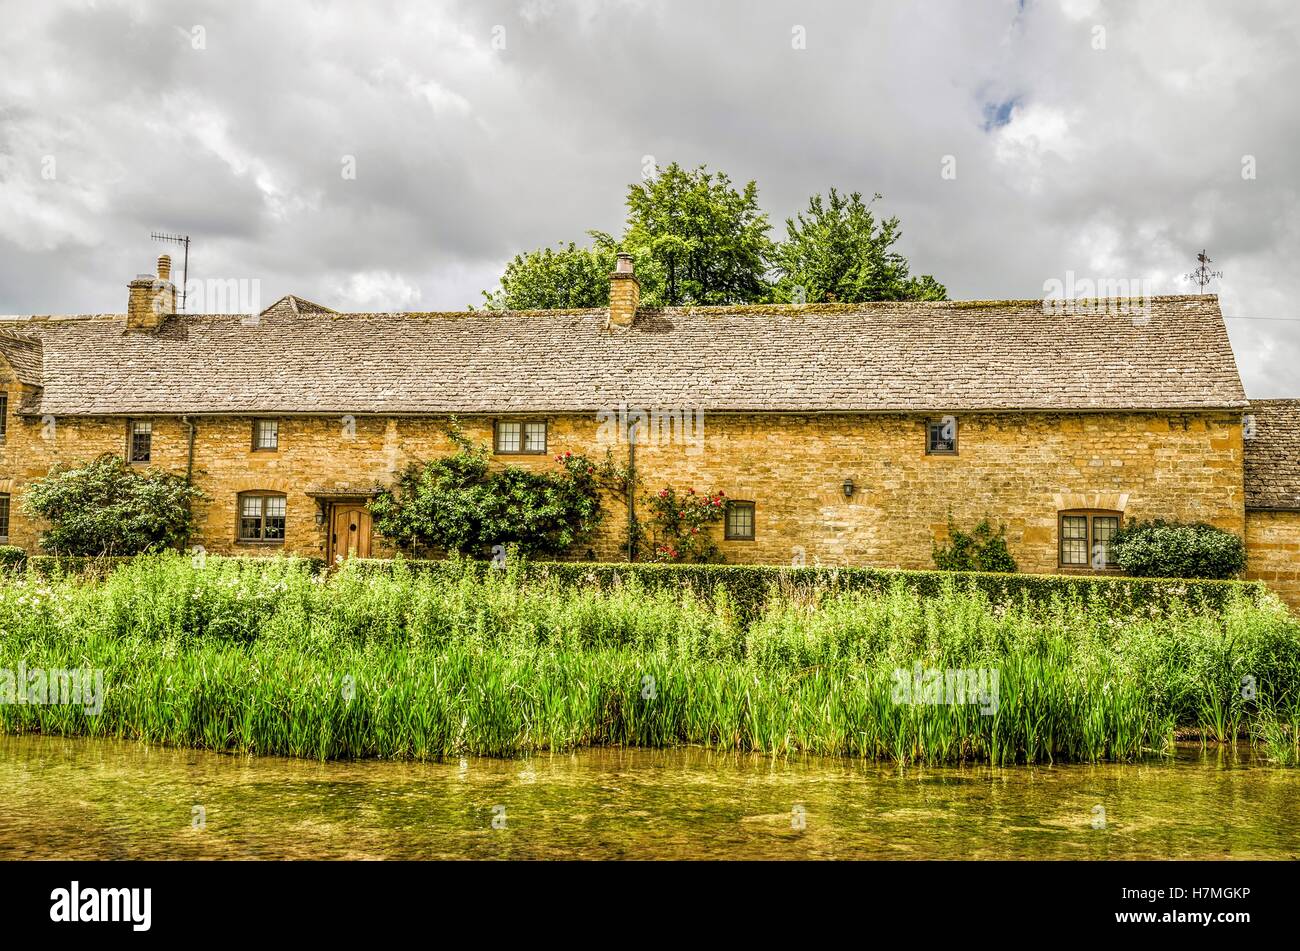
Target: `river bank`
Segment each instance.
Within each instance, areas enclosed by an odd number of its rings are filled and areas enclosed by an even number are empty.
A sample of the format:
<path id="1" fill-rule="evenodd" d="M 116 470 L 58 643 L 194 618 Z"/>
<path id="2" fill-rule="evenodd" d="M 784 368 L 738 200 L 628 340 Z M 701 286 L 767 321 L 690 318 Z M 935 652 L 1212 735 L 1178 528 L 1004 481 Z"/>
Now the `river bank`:
<path id="1" fill-rule="evenodd" d="M 480 755 L 513 757 L 596 746 L 699 747 L 780 755 L 813 754 L 902 762 L 1015 764 L 1136 760 L 1168 753 L 1179 729 L 1218 739 L 1241 736 L 1276 764 L 1295 764 L 1300 721 L 1300 622 L 1277 604 L 1234 600 L 1219 611 L 1195 611 L 1176 602 L 1142 613 L 1122 615 L 1064 600 L 993 605 L 981 592 L 949 585 L 930 597 L 911 591 L 774 593 L 759 616 L 740 621 L 722 596 L 713 601 L 675 590 L 565 588 L 503 572 L 427 575 L 402 571 L 313 573 L 298 563 L 164 557 L 136 559 L 103 578 L 15 575 L 0 587 L 0 728 L 2 732 L 122 738 L 216 750 L 325 759 L 436 759 Z"/>

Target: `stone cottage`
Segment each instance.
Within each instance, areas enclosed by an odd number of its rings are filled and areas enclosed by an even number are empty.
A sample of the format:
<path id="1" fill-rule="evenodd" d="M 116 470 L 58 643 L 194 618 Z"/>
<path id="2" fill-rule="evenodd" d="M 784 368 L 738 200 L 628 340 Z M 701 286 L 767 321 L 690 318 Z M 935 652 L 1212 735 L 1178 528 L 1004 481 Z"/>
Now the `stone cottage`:
<path id="1" fill-rule="evenodd" d="M 189 477 L 206 495 L 195 543 L 212 552 L 287 552 L 331 559 L 392 551 L 374 532 L 365 503 L 407 464 L 452 451 L 445 429 L 452 415 L 502 463 L 548 468 L 564 451 L 634 456 L 644 486 L 725 492 L 729 507 L 717 541 L 727 561 L 931 567 L 931 543 L 945 535 L 949 516 L 966 527 L 986 516 L 1005 525 L 1010 549 L 1023 571 L 1106 571 L 1107 540 L 1129 519 L 1203 520 L 1246 538 L 1253 575 L 1267 579 L 1294 600 L 1300 597 L 1300 471 L 1296 401 L 1247 401 L 1215 296 L 1157 296 L 1130 314 L 1120 301 L 1053 309 L 1038 301 L 887 303 L 841 305 L 639 308 L 639 284 L 627 257 L 612 276 L 610 308 L 572 311 L 344 314 L 289 296 L 257 315 L 182 314 L 164 255 L 157 272 L 131 281 L 126 314 L 28 317 L 0 321 L 0 540 L 36 551 L 41 527 L 21 514 L 24 490 L 57 463 L 81 463 L 107 452 Z M 613 510 L 582 557 L 623 559 L 627 514 Z"/>

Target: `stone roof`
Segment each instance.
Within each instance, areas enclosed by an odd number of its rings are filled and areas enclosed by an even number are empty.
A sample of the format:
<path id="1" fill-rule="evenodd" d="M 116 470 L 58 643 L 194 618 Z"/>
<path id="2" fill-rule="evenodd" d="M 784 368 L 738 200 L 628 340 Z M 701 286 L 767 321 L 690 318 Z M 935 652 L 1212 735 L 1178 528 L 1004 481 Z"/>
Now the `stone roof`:
<path id="1" fill-rule="evenodd" d="M 337 312 L 311 301 L 291 295 L 285 295 L 260 313 L 261 315 L 286 313 L 297 314 L 317 313 L 332 314 Z"/>
<path id="2" fill-rule="evenodd" d="M 641 408 L 693 407 L 715 412 L 890 412 L 1012 410 L 1110 410 L 1238 408 L 1247 404 L 1216 297 L 1208 296 L 1153 297 L 1144 319 L 1103 313 L 1045 314 L 1042 302 L 933 302 L 642 309 L 631 328 L 610 328 L 605 310 L 499 312 L 335 314 L 287 297 L 260 315 L 182 315 L 170 317 L 158 331 L 128 331 L 122 315 L 23 319 L 13 329 L 41 341 L 43 387 L 24 408 L 27 413 L 65 415 L 304 413 L 327 414 L 590 412 L 624 403 Z"/>
<path id="3" fill-rule="evenodd" d="M 39 386 L 42 380 L 42 349 L 39 339 L 29 336 L 13 333 L 6 330 L 0 330 L 0 354 L 13 370 L 20 383 Z"/>
<path id="4" fill-rule="evenodd" d="M 1253 420 L 1253 432 L 1244 442 L 1246 508 L 1300 511 L 1300 400 L 1294 399 L 1252 400 L 1248 414 Z"/>

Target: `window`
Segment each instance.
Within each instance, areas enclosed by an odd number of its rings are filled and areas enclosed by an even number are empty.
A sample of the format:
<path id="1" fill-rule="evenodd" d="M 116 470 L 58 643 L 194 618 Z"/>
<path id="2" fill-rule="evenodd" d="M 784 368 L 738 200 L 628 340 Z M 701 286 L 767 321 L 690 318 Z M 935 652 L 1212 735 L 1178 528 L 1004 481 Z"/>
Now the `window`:
<path id="1" fill-rule="evenodd" d="M 751 502 L 741 502 L 733 501 L 727 503 L 724 536 L 726 540 L 753 540 L 755 536 L 755 504 Z"/>
<path id="2" fill-rule="evenodd" d="M 1059 515 L 1059 563 L 1060 567 L 1102 570 L 1115 568 L 1110 553 L 1111 541 L 1120 528 L 1121 514 L 1112 512 L 1070 512 Z"/>
<path id="3" fill-rule="evenodd" d="M 238 538 L 242 541 L 283 542 L 285 536 L 286 496 L 271 494 L 241 494 L 239 498 L 239 531 Z"/>
<path id="4" fill-rule="evenodd" d="M 7 431 L 7 395 L 0 394 L 0 441 L 5 438 Z"/>
<path id="5" fill-rule="evenodd" d="M 930 420 L 927 424 L 927 454 L 936 455 L 957 455 L 957 423 L 955 418 L 950 415 L 938 420 Z"/>
<path id="6" fill-rule="evenodd" d="M 0 541 L 7 542 L 9 533 L 10 496 L 7 494 L 0 494 Z"/>
<path id="7" fill-rule="evenodd" d="M 547 437 L 547 422 L 497 421 L 495 428 L 495 452 L 500 453 L 541 454 L 546 453 Z"/>
<path id="8" fill-rule="evenodd" d="M 273 451 L 278 449 L 278 420 L 270 419 L 256 419 L 253 424 L 253 451 L 260 451 L 268 450 Z"/>
<path id="9" fill-rule="evenodd" d="M 129 461 L 133 463 L 147 463 L 151 461 L 151 448 L 152 422 L 148 420 L 133 420 L 129 422 L 128 441 Z"/>

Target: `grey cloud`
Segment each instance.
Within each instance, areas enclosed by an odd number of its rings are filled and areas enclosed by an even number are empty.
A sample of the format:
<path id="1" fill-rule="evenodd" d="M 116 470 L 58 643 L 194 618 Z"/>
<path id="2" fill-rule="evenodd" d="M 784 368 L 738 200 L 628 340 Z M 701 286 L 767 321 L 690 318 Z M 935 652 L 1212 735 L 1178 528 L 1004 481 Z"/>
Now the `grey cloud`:
<path id="1" fill-rule="evenodd" d="M 326 4 L 297 0 L 248 7 L 219 3 L 27 3 L 0 2 L 0 313 L 120 311 L 126 282 L 163 248 L 147 240 L 150 229 L 186 231 L 195 237 L 190 276 L 260 278 L 265 303 L 288 291 L 334 306 L 457 308 L 474 301 L 516 251 L 619 227 L 625 190 L 640 175 L 642 156 L 720 167 L 739 181 L 755 178 L 776 234 L 811 193 L 833 186 L 885 194 L 880 210 L 903 218 L 905 251 L 918 271 L 934 273 L 956 297 L 1032 297 L 1064 275 L 1150 279 L 1158 292 L 1186 291 L 1195 250 L 1206 246 L 1226 275 L 1217 287 L 1229 317 L 1229 325 L 1250 396 L 1299 392 L 1300 314 L 1287 279 L 1299 248 L 1294 163 L 1300 132 L 1288 91 L 1300 85 L 1300 12 L 1290 3 L 956 2 L 894 3 L 546 2 Z M 41 180 L 41 161 L 51 153 L 59 163 L 55 182 Z M 1244 154 L 1258 161 L 1256 180 L 1240 177 Z M 957 179 L 939 177 L 945 155 L 957 159 Z M 356 180 L 339 174 L 347 155 L 356 156 Z M 192 48 L 193 27 L 203 27 L 206 49 Z M 791 47 L 794 27 L 803 27 L 806 49 Z M 1093 48 L 1097 27 L 1105 29 L 1105 50 Z"/>

